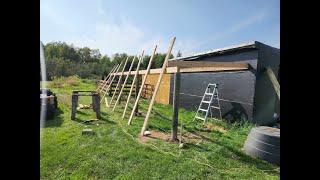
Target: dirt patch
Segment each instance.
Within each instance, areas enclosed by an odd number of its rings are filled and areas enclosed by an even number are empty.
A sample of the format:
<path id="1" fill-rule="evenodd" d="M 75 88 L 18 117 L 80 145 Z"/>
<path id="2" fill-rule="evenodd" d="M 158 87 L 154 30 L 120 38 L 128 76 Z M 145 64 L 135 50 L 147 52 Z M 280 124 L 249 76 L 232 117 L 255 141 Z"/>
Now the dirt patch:
<path id="1" fill-rule="evenodd" d="M 158 131 L 155 131 L 151 130 L 151 132 L 150 130 L 151 134 L 147 136 L 139 136 L 139 140 L 144 143 L 151 140 L 156 140 L 158 139 L 166 141 L 170 141 L 171 134 L 166 133 Z"/>
<path id="2" fill-rule="evenodd" d="M 151 130 L 150 132 L 151 134 L 147 136 L 139 136 L 138 140 L 143 143 L 145 143 L 149 141 L 157 140 L 161 140 L 169 142 L 173 142 L 171 140 L 171 133 L 161 132 L 163 131 L 157 131 Z M 180 138 L 182 138 L 182 142 L 191 143 L 198 143 L 199 141 L 211 139 L 202 135 L 197 133 L 185 132 L 184 132 L 181 137 L 180 133 L 178 133 L 178 139 L 176 142 L 176 143 L 180 142 Z M 225 133 L 227 132 L 223 127 L 208 123 L 202 127 L 209 131 L 217 131 L 221 133 Z"/>
<path id="3" fill-rule="evenodd" d="M 165 133 L 165 132 L 150 130 L 151 134 L 147 136 L 139 136 L 138 140 L 143 143 L 145 143 L 149 141 L 159 140 L 168 141 L 166 142 L 171 142 L 173 143 L 171 140 L 171 133 Z M 197 134 L 187 132 L 182 134 L 182 142 L 189 142 L 187 143 L 199 142 L 199 140 L 203 140 L 204 138 Z M 180 141 L 181 136 L 179 132 L 178 134 L 178 140 L 174 142 L 175 143 L 179 143 Z"/>

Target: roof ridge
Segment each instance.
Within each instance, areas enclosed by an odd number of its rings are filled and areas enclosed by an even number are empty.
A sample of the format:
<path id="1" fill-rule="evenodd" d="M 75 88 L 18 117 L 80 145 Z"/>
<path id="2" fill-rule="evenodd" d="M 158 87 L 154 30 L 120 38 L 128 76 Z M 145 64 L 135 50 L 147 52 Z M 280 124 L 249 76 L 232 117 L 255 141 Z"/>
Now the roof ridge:
<path id="1" fill-rule="evenodd" d="M 250 41 L 248 42 L 242 43 L 229 46 L 224 47 L 222 48 L 218 48 L 210 50 L 197 53 L 195 53 L 192 55 L 181 57 L 169 59 L 172 60 L 178 60 L 190 58 L 195 58 L 195 57 L 204 55 L 208 54 L 217 53 L 223 51 L 231 50 L 235 49 L 239 49 L 243 47 L 249 46 L 253 46 L 256 47 L 257 43 L 261 43 L 257 41 Z"/>

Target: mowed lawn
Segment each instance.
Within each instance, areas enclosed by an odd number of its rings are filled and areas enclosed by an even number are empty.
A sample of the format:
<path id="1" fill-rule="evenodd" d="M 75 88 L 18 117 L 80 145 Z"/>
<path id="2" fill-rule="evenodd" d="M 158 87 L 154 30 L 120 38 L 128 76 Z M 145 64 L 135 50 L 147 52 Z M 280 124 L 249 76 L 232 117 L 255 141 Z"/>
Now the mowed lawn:
<path id="1" fill-rule="evenodd" d="M 183 123 L 183 135 L 195 134 L 202 138 L 186 139 L 184 146 L 180 149 L 178 143 L 172 143 L 162 140 L 151 140 L 145 143 L 137 140 L 148 106 L 148 100 L 143 100 L 138 109 L 142 112 L 142 117 L 134 117 L 132 125 L 128 126 L 127 121 L 130 115 L 132 103 L 124 120 L 120 119 L 123 111 L 124 101 L 113 111 L 105 106 L 104 101 L 101 105 L 102 119 L 95 123 L 89 124 L 83 124 L 85 120 L 96 118 L 94 112 L 90 109 L 78 110 L 76 121 L 71 119 L 71 90 L 93 90 L 97 88 L 92 80 L 75 80 L 57 83 L 49 82 L 49 88 L 58 95 L 59 109 L 55 118 L 46 122 L 45 127 L 41 129 L 41 179 L 279 179 L 280 168 L 267 162 L 249 157 L 243 153 L 242 148 L 246 137 L 253 125 L 249 123 L 228 123 L 210 119 L 210 128 L 204 128 L 201 122 L 192 122 L 195 112 L 180 109 L 179 116 L 179 133 Z M 150 122 L 150 130 L 162 132 L 170 135 L 171 129 L 172 107 L 167 105 L 155 104 Z M 84 136 L 81 131 L 86 128 L 93 129 L 97 135 L 89 136 Z M 92 99 L 80 97 L 79 104 L 90 104 Z"/>

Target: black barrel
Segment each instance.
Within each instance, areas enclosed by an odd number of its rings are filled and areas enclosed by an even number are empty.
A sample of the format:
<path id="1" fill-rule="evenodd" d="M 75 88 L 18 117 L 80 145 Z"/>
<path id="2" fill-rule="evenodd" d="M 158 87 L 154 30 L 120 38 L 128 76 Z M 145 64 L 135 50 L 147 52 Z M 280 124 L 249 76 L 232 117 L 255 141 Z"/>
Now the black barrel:
<path id="1" fill-rule="evenodd" d="M 250 132 L 244 145 L 244 149 L 246 154 L 252 157 L 259 158 L 267 161 L 271 163 L 280 165 L 280 129 L 271 127 L 264 126 L 260 126 L 258 127 L 252 128 Z"/>
<path id="2" fill-rule="evenodd" d="M 58 104 L 57 97 L 50 89 L 40 89 L 40 111 L 41 109 L 45 111 L 45 119 L 51 119 L 53 118 L 57 108 L 58 108 Z"/>

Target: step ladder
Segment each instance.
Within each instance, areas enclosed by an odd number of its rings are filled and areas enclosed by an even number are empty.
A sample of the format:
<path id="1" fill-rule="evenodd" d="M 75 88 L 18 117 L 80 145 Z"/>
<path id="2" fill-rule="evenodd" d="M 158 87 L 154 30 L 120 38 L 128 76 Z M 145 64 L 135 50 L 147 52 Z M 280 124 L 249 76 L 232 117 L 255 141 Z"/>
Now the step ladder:
<path id="1" fill-rule="evenodd" d="M 207 122 L 207 118 L 210 111 L 211 119 L 212 117 L 212 109 L 218 109 L 219 111 L 220 119 L 222 119 L 218 92 L 218 84 L 215 84 L 209 83 L 205 91 L 199 106 L 195 116 L 193 120 L 198 119 L 203 120 L 205 124 Z M 203 117 L 199 116 L 199 114 L 202 114 L 205 113 L 205 116 Z M 216 103 L 213 102 L 216 101 Z M 203 107 L 204 106 L 206 107 Z"/>

